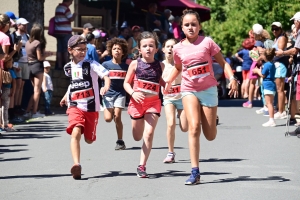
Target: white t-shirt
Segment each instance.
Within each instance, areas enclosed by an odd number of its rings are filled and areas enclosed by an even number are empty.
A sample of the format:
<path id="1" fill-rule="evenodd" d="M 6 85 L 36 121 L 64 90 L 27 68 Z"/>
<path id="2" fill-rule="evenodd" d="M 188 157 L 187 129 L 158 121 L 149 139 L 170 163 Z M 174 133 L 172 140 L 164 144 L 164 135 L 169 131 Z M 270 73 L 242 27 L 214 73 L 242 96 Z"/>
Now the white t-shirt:
<path id="1" fill-rule="evenodd" d="M 29 37 L 28 35 L 24 33 L 20 35 L 17 31 L 15 32 L 17 36 L 21 36 L 22 47 L 21 49 L 22 53 L 22 57 L 18 60 L 18 62 L 25 63 L 27 63 L 28 62 L 27 55 L 25 48 L 26 42 L 27 42 Z M 13 38 L 13 35 L 12 36 Z"/>
<path id="2" fill-rule="evenodd" d="M 64 66 L 65 75 L 69 77 L 71 81 L 68 90 L 67 95 L 68 107 L 74 106 L 83 111 L 92 112 L 96 112 L 100 110 L 100 101 L 98 81 L 99 76 L 102 80 L 104 76 L 108 76 L 109 71 L 102 66 L 102 65 L 95 61 L 91 60 L 83 60 L 76 64 L 71 61 Z"/>
<path id="3" fill-rule="evenodd" d="M 53 92 L 53 85 L 50 75 L 44 72 L 45 79 L 46 85 L 46 90 L 52 90 Z M 42 84 L 43 89 L 44 91 L 44 81 Z"/>

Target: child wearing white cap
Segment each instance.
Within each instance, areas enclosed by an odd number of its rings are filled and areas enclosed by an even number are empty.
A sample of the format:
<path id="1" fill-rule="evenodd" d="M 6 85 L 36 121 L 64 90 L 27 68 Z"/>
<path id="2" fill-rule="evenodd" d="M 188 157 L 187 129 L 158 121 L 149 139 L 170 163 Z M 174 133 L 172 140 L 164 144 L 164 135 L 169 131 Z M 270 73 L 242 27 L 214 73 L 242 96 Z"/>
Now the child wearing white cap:
<path id="1" fill-rule="evenodd" d="M 53 94 L 53 85 L 52 80 L 49 74 L 51 66 L 49 62 L 48 61 L 44 61 L 43 64 L 44 68 L 44 72 L 42 85 L 42 89 L 44 93 L 45 111 L 45 115 L 52 115 L 54 114 L 50 109 L 51 102 Z"/>

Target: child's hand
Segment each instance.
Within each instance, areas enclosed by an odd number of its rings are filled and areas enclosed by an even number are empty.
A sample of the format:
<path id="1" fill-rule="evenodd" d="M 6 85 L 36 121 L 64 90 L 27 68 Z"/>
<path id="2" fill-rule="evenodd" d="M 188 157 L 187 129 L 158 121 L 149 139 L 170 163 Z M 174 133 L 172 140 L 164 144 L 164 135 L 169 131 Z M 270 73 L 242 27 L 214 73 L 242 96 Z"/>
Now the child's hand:
<path id="1" fill-rule="evenodd" d="M 139 103 L 143 100 L 144 100 L 145 97 L 143 93 L 139 92 L 132 92 L 134 93 L 130 96 L 138 103 Z"/>
<path id="2" fill-rule="evenodd" d="M 164 93 L 168 93 L 171 87 L 171 85 L 167 79 L 165 82 Z"/>
<path id="3" fill-rule="evenodd" d="M 65 105 L 67 105 L 67 102 L 65 98 L 63 98 L 60 102 L 60 106 L 63 107 Z"/>
<path id="4" fill-rule="evenodd" d="M 101 87 L 100 91 L 100 95 L 103 95 L 101 96 L 105 95 L 109 88 L 103 87 Z"/>

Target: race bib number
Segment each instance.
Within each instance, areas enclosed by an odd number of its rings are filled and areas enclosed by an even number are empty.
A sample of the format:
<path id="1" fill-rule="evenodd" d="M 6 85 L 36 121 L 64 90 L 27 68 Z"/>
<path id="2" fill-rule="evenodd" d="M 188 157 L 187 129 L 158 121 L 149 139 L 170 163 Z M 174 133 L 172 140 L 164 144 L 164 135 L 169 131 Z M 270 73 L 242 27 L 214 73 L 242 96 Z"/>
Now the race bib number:
<path id="1" fill-rule="evenodd" d="M 78 91 L 72 93 L 71 100 L 75 101 L 78 100 L 84 99 L 86 100 L 95 98 L 94 97 L 94 92 L 92 88 L 87 89 Z"/>
<path id="2" fill-rule="evenodd" d="M 205 63 L 201 63 L 188 67 L 187 69 L 188 73 L 191 78 L 191 79 L 202 78 L 207 76 L 210 75 L 210 70 L 208 62 L 203 62 Z"/>
<path id="3" fill-rule="evenodd" d="M 159 84 L 157 83 L 152 82 L 139 79 L 138 80 L 138 89 L 139 91 L 153 94 L 158 95 L 159 91 Z"/>
<path id="4" fill-rule="evenodd" d="M 168 92 L 164 92 L 164 95 L 167 96 L 175 96 L 179 94 L 181 90 L 181 85 L 179 84 L 177 85 L 172 85 L 169 91 Z"/>
<path id="5" fill-rule="evenodd" d="M 111 70 L 110 69 L 109 74 L 110 79 L 125 79 L 126 73 L 126 71 L 120 70 Z"/>

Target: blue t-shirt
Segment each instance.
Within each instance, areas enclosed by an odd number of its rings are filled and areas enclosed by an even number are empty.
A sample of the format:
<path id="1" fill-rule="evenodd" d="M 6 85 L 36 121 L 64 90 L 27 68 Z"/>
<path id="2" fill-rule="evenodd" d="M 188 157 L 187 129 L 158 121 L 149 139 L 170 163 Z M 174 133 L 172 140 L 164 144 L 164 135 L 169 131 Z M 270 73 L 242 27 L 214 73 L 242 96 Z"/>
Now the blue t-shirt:
<path id="1" fill-rule="evenodd" d="M 263 85 L 264 89 L 272 91 L 276 91 L 276 85 L 274 81 L 275 79 L 275 73 L 276 69 L 274 64 L 268 61 L 269 62 L 267 62 L 263 64 L 262 75 L 264 75 L 265 76 L 263 80 Z"/>
<path id="2" fill-rule="evenodd" d="M 15 73 L 13 69 L 9 69 L 9 71 L 11 75 L 12 79 L 16 79 L 17 78 Z M 10 83 L 8 84 L 3 84 L 3 87 L 6 88 L 12 88 L 12 84 Z"/>
<path id="3" fill-rule="evenodd" d="M 260 47 L 265 48 L 264 45 L 265 44 L 261 41 L 257 40 L 256 41 L 254 46 L 256 47 Z"/>
<path id="4" fill-rule="evenodd" d="M 242 70 L 250 70 L 253 60 L 250 58 L 249 54 L 249 50 L 245 49 L 242 49 L 242 50 L 238 52 L 238 56 L 242 58 L 243 59 L 242 66 Z"/>
<path id="5" fill-rule="evenodd" d="M 95 46 L 91 44 L 87 44 L 87 49 L 88 49 L 86 53 L 85 59 L 89 60 L 93 60 L 99 63 L 100 63 L 99 57 L 96 50 Z"/>
<path id="6" fill-rule="evenodd" d="M 111 80 L 111 84 L 109 89 L 105 95 L 106 96 L 110 97 L 115 96 L 125 96 L 126 94 L 126 92 L 123 86 L 124 81 L 126 73 L 127 73 L 129 65 L 125 64 L 127 63 L 116 64 L 111 61 L 113 60 L 111 60 L 102 63 L 103 67 L 109 70 L 109 76 Z"/>

